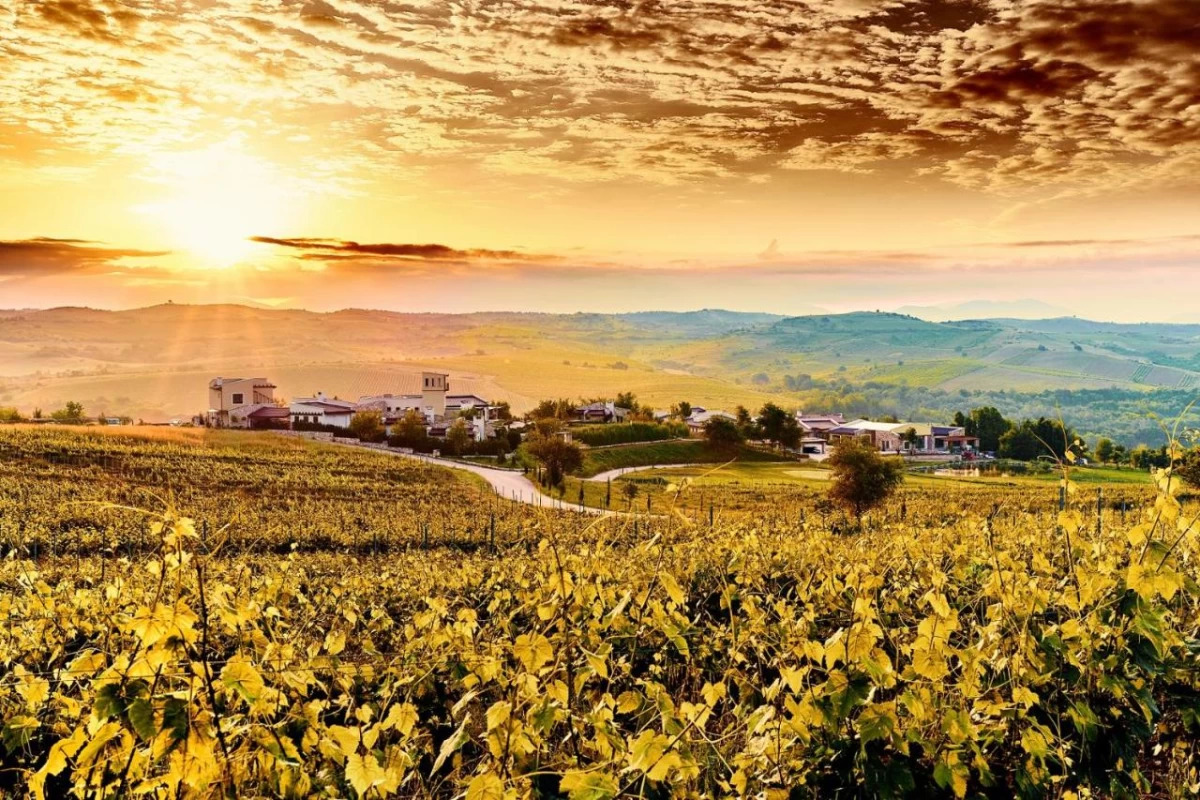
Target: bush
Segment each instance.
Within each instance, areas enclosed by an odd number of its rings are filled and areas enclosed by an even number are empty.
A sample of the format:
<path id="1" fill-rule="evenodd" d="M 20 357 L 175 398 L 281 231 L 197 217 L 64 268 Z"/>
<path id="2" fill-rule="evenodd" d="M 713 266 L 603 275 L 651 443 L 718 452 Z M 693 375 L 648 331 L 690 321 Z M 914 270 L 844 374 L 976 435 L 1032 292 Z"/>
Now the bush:
<path id="1" fill-rule="evenodd" d="M 672 421 L 664 423 L 650 423 L 638 422 L 580 427 L 571 429 L 573 438 L 581 443 L 594 447 L 657 441 L 688 437 L 689 431 L 686 424 Z"/>

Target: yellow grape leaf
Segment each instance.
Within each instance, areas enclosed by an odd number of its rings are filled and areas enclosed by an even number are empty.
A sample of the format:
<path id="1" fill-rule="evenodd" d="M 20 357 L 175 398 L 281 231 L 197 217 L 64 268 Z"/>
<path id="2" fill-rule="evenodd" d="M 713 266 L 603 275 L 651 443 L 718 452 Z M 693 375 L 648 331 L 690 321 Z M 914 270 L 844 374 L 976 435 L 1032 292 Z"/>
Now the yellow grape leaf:
<path id="1" fill-rule="evenodd" d="M 67 765 L 68 758 L 73 757 L 82 747 L 86 739 L 86 732 L 83 726 L 79 726 L 68 738 L 60 740 L 52 745 L 49 751 L 46 763 L 30 778 L 29 785 L 37 800 L 44 800 L 44 785 L 47 777 L 58 775 Z"/>
<path id="2" fill-rule="evenodd" d="M 1030 708 L 1038 703 L 1039 699 L 1038 695 L 1027 687 L 1018 686 L 1012 689 L 1012 699 L 1013 703 L 1023 705 L 1027 708 Z"/>
<path id="3" fill-rule="evenodd" d="M 677 605 L 681 606 L 685 603 L 686 595 L 682 588 L 671 574 L 663 571 L 658 577 L 660 582 L 663 586 L 671 600 Z"/>
<path id="4" fill-rule="evenodd" d="M 926 593 L 923 599 L 928 602 L 931 608 L 937 616 L 944 618 L 949 617 L 951 612 L 948 602 L 943 594 L 933 590 Z"/>
<path id="5" fill-rule="evenodd" d="M 377 761 L 374 755 L 369 753 L 362 757 L 355 753 L 347 756 L 345 771 L 346 778 L 360 798 L 366 797 L 367 792 L 383 783 L 387 780 L 387 772 Z"/>
<path id="6" fill-rule="evenodd" d="M 262 694 L 264 687 L 264 681 L 251 664 L 241 657 L 236 657 L 228 662 L 221 672 L 220 678 L 224 684 L 235 691 L 251 704 Z"/>
<path id="7" fill-rule="evenodd" d="M 560 783 L 560 790 L 568 793 L 569 800 L 611 800 L 617 796 L 619 788 L 613 777 L 605 773 L 576 770 L 566 772 L 563 776 Z"/>
<path id="8" fill-rule="evenodd" d="M 504 794 L 504 785 L 501 779 L 491 772 L 476 776 L 469 784 L 466 793 L 466 800 L 503 800 Z"/>
<path id="9" fill-rule="evenodd" d="M 468 712 L 464 717 L 462 722 L 456 731 L 442 743 L 438 756 L 431 769 L 431 774 L 436 774 L 450 757 L 456 752 L 470 739 L 470 735 L 466 732 L 466 727 L 472 716 Z"/>
<path id="10" fill-rule="evenodd" d="M 553 657 L 553 647 L 547 638 L 541 634 L 523 634 L 517 637 L 513 647 L 513 653 L 529 672 L 536 672 Z"/>
<path id="11" fill-rule="evenodd" d="M 345 647 L 345 637 L 343 633 L 330 631 L 326 636 L 324 642 L 325 649 L 328 655 L 335 656 L 344 651 Z"/>
<path id="12" fill-rule="evenodd" d="M 381 724 L 384 729 L 394 729 L 400 732 L 405 737 L 409 736 L 418 721 L 418 714 L 416 708 L 410 703 L 401 703 L 392 706 Z"/>
<path id="13" fill-rule="evenodd" d="M 489 732 L 505 724 L 511 717 L 512 707 L 510 703 L 503 701 L 498 701 L 489 708 L 486 713 L 487 729 Z"/>
<path id="14" fill-rule="evenodd" d="M 359 747 L 360 739 L 358 730 L 344 726 L 338 725 L 331 725 L 326 729 L 329 734 L 337 743 L 339 748 L 344 755 L 349 756 L 357 752 Z"/>
<path id="15" fill-rule="evenodd" d="M 912 665 L 917 674 L 931 680 L 940 681 L 950 673 L 945 658 L 939 651 L 921 648 L 912 650 Z"/>

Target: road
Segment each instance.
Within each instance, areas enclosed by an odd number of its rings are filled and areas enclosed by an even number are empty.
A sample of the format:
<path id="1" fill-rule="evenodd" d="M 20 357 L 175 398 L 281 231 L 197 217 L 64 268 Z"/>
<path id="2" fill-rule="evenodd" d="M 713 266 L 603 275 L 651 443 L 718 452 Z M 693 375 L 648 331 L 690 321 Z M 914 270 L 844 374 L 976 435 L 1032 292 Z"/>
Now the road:
<path id="1" fill-rule="evenodd" d="M 622 515 L 624 513 L 587 507 L 582 508 L 577 504 L 562 501 L 539 492 L 535 484 L 521 472 L 506 470 L 425 455 L 405 453 L 394 450 L 337 443 L 339 446 L 354 447 L 379 453 L 423 462 L 434 465 L 468 472 L 483 478 L 498 495 L 520 503 L 547 508 L 553 508 L 591 515 L 610 516 Z"/>
<path id="2" fill-rule="evenodd" d="M 676 464 L 641 466 L 618 468 L 606 471 L 585 479 L 590 482 L 605 482 L 611 479 L 615 479 L 625 474 L 650 470 L 679 469 L 695 467 L 716 467 L 721 465 L 715 464 L 705 464 L 694 463 L 690 464 Z"/>

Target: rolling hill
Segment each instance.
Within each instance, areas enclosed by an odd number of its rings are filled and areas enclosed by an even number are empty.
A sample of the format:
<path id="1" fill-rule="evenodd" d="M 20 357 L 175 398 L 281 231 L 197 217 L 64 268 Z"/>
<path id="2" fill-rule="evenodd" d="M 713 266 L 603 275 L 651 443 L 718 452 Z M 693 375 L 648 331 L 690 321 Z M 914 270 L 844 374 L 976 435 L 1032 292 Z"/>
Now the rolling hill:
<path id="1" fill-rule="evenodd" d="M 792 405 L 816 400 L 805 392 L 816 387 L 841 393 L 874 391 L 869 387 L 909 387 L 950 394 L 1121 389 L 1132 393 L 1200 388 L 1200 324 L 1108 324 L 1069 317 L 1038 320 L 1003 318 L 933 323 L 910 315 L 875 312 L 793 317 L 720 311 L 553 315 L 528 313 L 414 314 L 361 310 L 320 313 L 226 305 L 196 306 L 171 304 L 124 311 L 67 308 L 0 312 L 0 404 L 49 409 L 75 399 L 89 408 L 159 421 L 202 411 L 208 377 L 253 372 L 273 377 L 285 397 L 320 391 L 351 397 L 370 392 L 403 391 L 417 371 L 428 368 L 450 372 L 455 387 L 509 401 L 518 411 L 545 397 L 586 397 L 634 390 L 648 404 L 661 408 L 683 399 L 702 405 L 757 407 L 769 399 Z"/>

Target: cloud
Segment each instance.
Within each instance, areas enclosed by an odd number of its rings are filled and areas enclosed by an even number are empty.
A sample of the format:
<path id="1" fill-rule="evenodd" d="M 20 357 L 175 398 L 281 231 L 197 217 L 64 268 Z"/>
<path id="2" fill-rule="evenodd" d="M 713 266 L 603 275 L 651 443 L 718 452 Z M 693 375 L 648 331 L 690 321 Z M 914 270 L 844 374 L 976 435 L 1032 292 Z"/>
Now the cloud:
<path id="1" fill-rule="evenodd" d="M 0 241 L 0 275 L 15 277 L 35 277 L 79 271 L 116 267 L 128 259 L 142 259 L 167 255 L 168 251 L 151 251 L 127 248 L 114 248 L 80 239 L 32 238 L 21 240 Z"/>
<path id="2" fill-rule="evenodd" d="M 399 260 L 412 261 L 460 262 L 503 261 L 537 262 L 555 260 L 554 256 L 530 254 L 515 250 L 471 249 L 459 249 L 440 244 L 387 243 L 361 244 L 357 242 L 319 238 L 282 238 L 256 236 L 250 238 L 254 242 L 299 250 L 298 258 L 319 261 Z"/>

